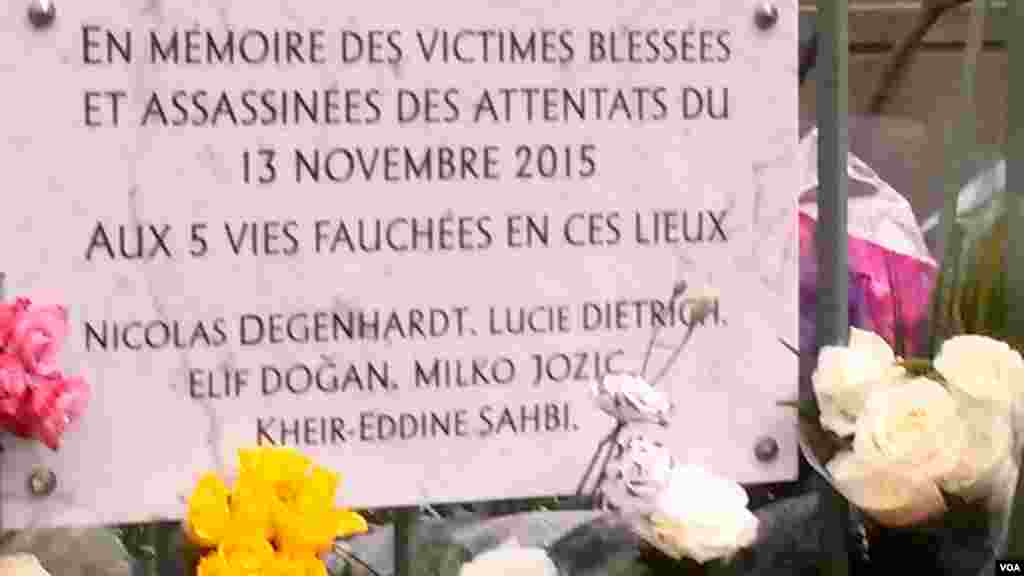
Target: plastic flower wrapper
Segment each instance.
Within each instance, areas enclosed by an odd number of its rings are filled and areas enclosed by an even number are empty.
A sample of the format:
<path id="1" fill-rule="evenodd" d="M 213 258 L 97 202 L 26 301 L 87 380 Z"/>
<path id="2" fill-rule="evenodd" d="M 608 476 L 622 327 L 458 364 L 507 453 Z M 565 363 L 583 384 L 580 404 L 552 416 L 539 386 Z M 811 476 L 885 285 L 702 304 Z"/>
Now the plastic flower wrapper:
<path id="1" fill-rule="evenodd" d="M 653 387 L 640 377 L 630 374 L 621 373 L 607 375 L 592 387 L 592 392 L 600 409 L 621 423 L 634 423 L 647 422 L 667 425 L 671 411 L 671 404 L 661 391 Z"/>

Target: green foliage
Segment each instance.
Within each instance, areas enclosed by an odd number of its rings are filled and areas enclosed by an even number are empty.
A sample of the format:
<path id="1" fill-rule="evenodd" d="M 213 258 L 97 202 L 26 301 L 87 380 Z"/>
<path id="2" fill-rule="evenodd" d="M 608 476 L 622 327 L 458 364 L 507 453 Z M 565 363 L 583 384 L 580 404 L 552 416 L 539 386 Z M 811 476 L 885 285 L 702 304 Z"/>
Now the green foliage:
<path id="1" fill-rule="evenodd" d="M 457 576 L 462 565 L 471 558 L 470 553 L 463 547 L 453 544 L 445 544 L 423 543 L 418 546 L 416 560 L 416 565 L 413 571 L 414 576 Z"/>
<path id="2" fill-rule="evenodd" d="M 939 340 L 958 334 L 977 334 L 989 336 L 1006 342 L 1018 351 L 1024 351 L 1024 340 L 1009 326 L 1008 315 L 1009 308 L 1006 264 L 1009 229 L 1009 216 L 1006 206 L 1007 192 L 1000 191 L 988 202 L 971 213 L 963 216 L 956 223 L 960 244 L 955 267 L 944 267 L 940 275 L 940 284 L 953 277 L 941 295 L 936 315 L 932 320 L 935 333 Z"/>

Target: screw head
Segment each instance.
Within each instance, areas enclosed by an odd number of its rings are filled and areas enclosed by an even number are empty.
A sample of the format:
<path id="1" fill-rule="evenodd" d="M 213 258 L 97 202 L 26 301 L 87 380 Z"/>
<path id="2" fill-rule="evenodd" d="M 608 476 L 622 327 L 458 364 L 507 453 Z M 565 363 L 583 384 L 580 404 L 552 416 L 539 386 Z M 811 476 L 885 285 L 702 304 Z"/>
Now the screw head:
<path id="1" fill-rule="evenodd" d="M 758 4 L 755 14 L 755 24 L 762 30 L 767 30 L 775 26 L 779 19 L 779 11 L 773 2 L 762 2 Z"/>
<path id="2" fill-rule="evenodd" d="M 35 467 L 29 477 L 28 482 L 28 490 L 33 496 L 40 497 L 51 495 L 55 490 L 57 485 L 57 476 L 52 470 L 42 467 Z"/>
<path id="3" fill-rule="evenodd" d="M 52 0 L 32 0 L 29 6 L 28 15 L 29 20 L 33 27 L 37 29 L 44 29 L 50 27 L 54 22 L 56 15 L 55 6 Z"/>
<path id="4" fill-rule="evenodd" d="M 777 458 L 779 451 L 779 447 L 778 443 L 774 438 L 768 437 L 762 437 L 757 442 L 754 449 L 754 452 L 757 459 L 762 462 L 769 462 Z"/>

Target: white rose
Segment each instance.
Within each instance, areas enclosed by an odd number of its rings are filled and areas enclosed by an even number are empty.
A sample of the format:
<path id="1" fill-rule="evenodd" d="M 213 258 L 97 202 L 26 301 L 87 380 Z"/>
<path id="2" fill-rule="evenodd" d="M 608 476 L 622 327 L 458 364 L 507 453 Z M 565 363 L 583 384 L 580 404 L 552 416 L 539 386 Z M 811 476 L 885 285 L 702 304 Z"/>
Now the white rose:
<path id="1" fill-rule="evenodd" d="M 558 576 L 558 569 L 544 550 L 539 548 L 521 547 L 514 542 L 480 554 L 471 561 L 462 565 L 459 572 L 460 576 L 505 576 L 509 575 L 524 576 Z"/>
<path id="2" fill-rule="evenodd" d="M 748 508 L 748 496 L 742 487 L 731 481 L 715 476 L 704 470 L 692 467 L 677 467 L 673 471 L 668 488 L 657 497 L 653 513 L 636 527 L 639 534 L 650 543 L 675 558 L 687 557 L 701 563 L 717 559 L 728 559 L 741 549 L 749 546 L 757 539 L 758 519 Z"/>
<path id="3" fill-rule="evenodd" d="M 893 470 L 917 478 L 939 482 L 953 475 L 961 460 L 961 455 L 966 439 L 966 427 L 958 411 L 958 405 L 952 394 L 939 383 L 923 377 L 911 380 L 899 385 L 874 387 L 858 420 L 853 447 L 856 456 L 869 464 L 885 470 Z"/>
<path id="4" fill-rule="evenodd" d="M 937 484 L 930 480 L 908 475 L 896 468 L 885 468 L 866 462 L 852 452 L 840 452 L 828 463 L 827 467 L 837 491 L 864 512 L 882 525 L 893 527 L 911 526 L 946 512 L 946 504 Z"/>
<path id="5" fill-rule="evenodd" d="M 959 335 L 945 341 L 934 361 L 935 368 L 951 386 L 976 399 L 993 401 L 1008 408 L 1019 398 L 1024 387 L 1024 360 L 1019 353 L 1005 343 L 988 337 L 977 335 Z"/>
<path id="6" fill-rule="evenodd" d="M 946 478 L 942 485 L 945 490 L 970 501 L 989 496 L 998 486 L 1004 466 L 1012 460 L 1013 433 L 1011 425 L 1009 412 L 1000 405 L 990 402 L 981 401 L 960 395 L 959 403 L 959 411 L 966 428 L 966 439 L 958 466 L 954 472 Z"/>
<path id="7" fill-rule="evenodd" d="M 43 567 L 35 556 L 30 554 L 18 554 L 12 555 L 0 556 L 0 575 L 5 576 L 52 576 Z"/>
<path id="8" fill-rule="evenodd" d="M 672 406 L 664 395 L 641 378 L 630 374 L 607 374 L 600 382 L 595 384 L 592 390 L 599 408 L 620 422 L 650 422 L 667 425 Z"/>
<path id="9" fill-rule="evenodd" d="M 855 432 L 857 418 L 863 409 L 870 390 L 880 384 L 887 384 L 904 376 L 906 371 L 896 365 L 896 358 L 890 346 L 879 336 L 871 332 L 851 328 L 849 343 L 847 347 L 827 346 L 822 348 L 812 380 L 819 407 L 822 426 L 840 436 L 847 436 Z"/>

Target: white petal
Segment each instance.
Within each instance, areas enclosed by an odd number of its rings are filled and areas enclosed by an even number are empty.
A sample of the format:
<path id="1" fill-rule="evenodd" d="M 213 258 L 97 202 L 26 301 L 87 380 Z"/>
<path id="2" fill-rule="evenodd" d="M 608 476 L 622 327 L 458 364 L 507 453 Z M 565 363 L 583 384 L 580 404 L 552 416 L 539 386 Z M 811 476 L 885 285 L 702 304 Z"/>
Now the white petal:
<path id="1" fill-rule="evenodd" d="M 29 554 L 17 554 L 13 555 L 0 556 L 0 575 L 7 576 L 52 576 L 43 567 L 36 556 Z"/>
<path id="2" fill-rule="evenodd" d="M 913 478 L 895 471 L 870 466 L 855 458 L 845 458 L 832 467 L 835 486 L 842 495 L 883 525 L 896 527 L 913 525 L 946 511 L 945 501 L 937 485 L 931 482 Z"/>
<path id="3" fill-rule="evenodd" d="M 876 333 L 851 327 L 850 331 L 849 346 L 852 349 L 864 351 L 871 357 L 873 361 L 881 365 L 886 366 L 895 363 L 895 356 L 894 352 L 887 342 L 880 336 Z"/>

